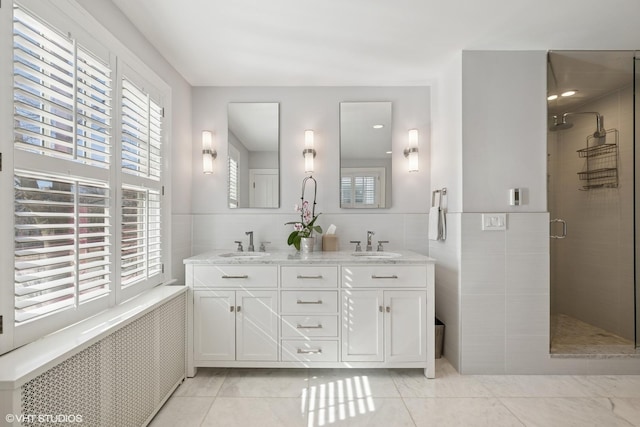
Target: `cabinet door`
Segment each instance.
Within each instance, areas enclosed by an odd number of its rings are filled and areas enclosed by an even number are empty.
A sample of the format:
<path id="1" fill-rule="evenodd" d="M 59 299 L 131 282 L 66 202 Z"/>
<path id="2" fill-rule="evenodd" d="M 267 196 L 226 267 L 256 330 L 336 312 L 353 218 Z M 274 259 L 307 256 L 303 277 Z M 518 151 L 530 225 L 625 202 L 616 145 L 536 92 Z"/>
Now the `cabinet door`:
<path id="1" fill-rule="evenodd" d="M 278 361 L 278 325 L 279 319 L 277 307 L 277 291 L 236 291 L 236 360 L 269 361 Z"/>
<path id="2" fill-rule="evenodd" d="M 383 361 L 383 291 L 343 291 L 342 304 L 342 361 Z"/>
<path id="3" fill-rule="evenodd" d="M 216 291 L 194 291 L 194 360 L 235 360 L 235 291 Z"/>
<path id="4" fill-rule="evenodd" d="M 384 291 L 385 319 L 385 362 L 405 362 L 426 361 L 426 291 Z"/>

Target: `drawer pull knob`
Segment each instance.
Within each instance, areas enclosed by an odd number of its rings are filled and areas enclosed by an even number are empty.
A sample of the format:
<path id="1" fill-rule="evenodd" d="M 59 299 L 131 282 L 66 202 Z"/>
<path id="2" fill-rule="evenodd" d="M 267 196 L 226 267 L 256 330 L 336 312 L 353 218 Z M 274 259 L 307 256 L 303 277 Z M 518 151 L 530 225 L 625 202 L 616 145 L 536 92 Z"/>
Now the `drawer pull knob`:
<path id="1" fill-rule="evenodd" d="M 396 275 L 383 276 L 379 276 L 374 274 L 374 275 L 371 276 L 372 279 L 398 279 L 398 276 Z"/>
<path id="2" fill-rule="evenodd" d="M 302 349 L 298 348 L 297 351 L 298 354 L 320 354 L 322 353 L 322 349 L 321 348 L 315 349 L 308 349 L 310 350 Z"/>
<path id="3" fill-rule="evenodd" d="M 323 277 L 322 275 L 308 276 L 301 275 L 297 275 L 297 279 L 322 279 Z"/>
<path id="4" fill-rule="evenodd" d="M 297 324 L 297 329 L 321 329 L 323 328 L 322 324 L 314 325 L 303 325 Z"/>
<path id="5" fill-rule="evenodd" d="M 387 306 L 386 308 L 386 312 L 389 313 L 391 312 L 391 307 Z"/>
<path id="6" fill-rule="evenodd" d="M 246 279 L 250 276 L 246 275 L 223 275 L 222 278 L 225 279 Z"/>
<path id="7" fill-rule="evenodd" d="M 237 306 L 236 308 L 236 312 L 241 312 L 241 306 Z"/>
<path id="8" fill-rule="evenodd" d="M 307 301 L 297 300 L 297 304 L 323 304 L 323 302 L 322 300 L 312 301 Z"/>
<path id="9" fill-rule="evenodd" d="M 379 306 L 379 312 L 383 312 L 383 306 Z"/>
<path id="10" fill-rule="evenodd" d="M 235 310 L 234 306 L 230 306 L 230 312 L 234 312 L 234 308 Z"/>

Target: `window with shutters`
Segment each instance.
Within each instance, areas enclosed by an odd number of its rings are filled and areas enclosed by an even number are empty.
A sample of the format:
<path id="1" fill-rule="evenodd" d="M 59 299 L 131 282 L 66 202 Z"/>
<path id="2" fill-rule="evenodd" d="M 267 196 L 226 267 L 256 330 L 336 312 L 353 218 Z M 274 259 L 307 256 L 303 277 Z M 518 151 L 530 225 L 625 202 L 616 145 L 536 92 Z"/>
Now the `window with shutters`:
<path id="1" fill-rule="evenodd" d="M 154 100 L 152 100 L 149 94 L 138 88 L 125 77 L 122 81 L 122 171 L 131 174 L 156 180 L 160 180 L 161 162 L 162 109 Z"/>
<path id="2" fill-rule="evenodd" d="M 109 291 L 110 277 L 110 254 L 109 191 L 105 183 L 92 182 L 38 174 L 17 172 L 14 179 L 15 200 L 15 321 L 19 323 L 79 304 L 105 294 Z"/>
<path id="3" fill-rule="evenodd" d="M 14 101 L 15 123 L 15 148 L 63 159 L 74 160 L 86 164 L 103 168 L 109 168 L 109 148 L 111 128 L 111 70 L 109 65 L 94 57 L 75 41 L 57 33 L 20 9 L 14 8 Z"/>
<path id="4" fill-rule="evenodd" d="M 120 281 L 123 288 L 127 288 L 127 293 L 136 292 L 131 289 L 157 283 L 162 280 L 161 201 L 162 197 L 161 172 L 161 151 L 163 111 L 161 106 L 141 87 L 135 84 L 129 76 L 122 77 L 121 114 L 121 164 L 122 176 L 121 201 L 121 248 Z"/>
<path id="5" fill-rule="evenodd" d="M 230 208 L 234 208 L 238 207 L 239 199 L 239 163 L 238 165 L 239 154 L 238 150 L 229 144 L 228 165 L 229 170 L 228 177 L 229 175 L 229 180 L 228 203 Z"/>
<path id="6" fill-rule="evenodd" d="M 159 275 L 162 269 L 160 195 L 157 191 L 147 189 L 124 186 L 122 190 L 122 219 L 121 226 L 122 230 L 121 253 L 121 286 L 126 287 L 146 279 Z"/>
<path id="7" fill-rule="evenodd" d="M 14 213 L 14 345 L 18 346 L 61 327 L 78 321 L 164 281 L 163 220 L 164 195 L 163 178 L 163 109 L 160 94 L 135 70 L 105 50 L 99 55 L 87 48 L 70 34 L 59 31 L 18 5 L 14 5 L 13 24 Z"/>
<path id="8" fill-rule="evenodd" d="M 384 207 L 385 203 L 384 183 L 385 177 L 385 168 L 342 168 L 340 189 L 341 199 L 341 207 L 358 208 L 375 208 Z"/>

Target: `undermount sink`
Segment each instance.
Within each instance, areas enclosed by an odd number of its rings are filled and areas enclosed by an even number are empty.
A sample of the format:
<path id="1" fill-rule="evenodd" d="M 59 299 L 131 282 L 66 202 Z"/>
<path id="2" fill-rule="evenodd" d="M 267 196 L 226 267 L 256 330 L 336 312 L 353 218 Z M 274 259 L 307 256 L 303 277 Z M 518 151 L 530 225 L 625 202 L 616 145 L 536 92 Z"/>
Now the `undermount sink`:
<path id="1" fill-rule="evenodd" d="M 230 258 L 240 258 L 244 259 L 249 258 L 261 258 L 269 255 L 269 253 L 263 252 L 230 252 L 226 253 L 223 253 L 218 255 L 219 257 Z"/>
<path id="2" fill-rule="evenodd" d="M 402 254 L 391 252 L 355 252 L 351 254 L 351 255 L 355 257 L 370 258 L 394 258 L 402 256 L 400 255 Z"/>

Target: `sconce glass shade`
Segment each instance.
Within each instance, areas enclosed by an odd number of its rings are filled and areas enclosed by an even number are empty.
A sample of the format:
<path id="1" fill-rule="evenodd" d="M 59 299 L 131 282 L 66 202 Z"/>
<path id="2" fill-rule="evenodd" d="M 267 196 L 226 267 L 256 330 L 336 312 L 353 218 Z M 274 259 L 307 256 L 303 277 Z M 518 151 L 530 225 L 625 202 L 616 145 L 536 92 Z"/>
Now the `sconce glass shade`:
<path id="1" fill-rule="evenodd" d="M 213 161 L 217 156 L 217 152 L 213 148 L 213 133 L 210 131 L 202 131 L 202 150 L 203 172 L 206 174 L 213 174 Z"/>
<path id="2" fill-rule="evenodd" d="M 418 129 L 410 129 L 409 132 L 409 143 L 408 148 L 404 149 L 404 154 L 408 159 L 408 172 L 415 172 L 419 171 L 419 161 L 418 138 Z"/>
<path id="3" fill-rule="evenodd" d="M 303 151 L 303 155 L 305 162 L 305 173 L 310 173 L 314 172 L 314 159 L 316 152 L 314 148 L 314 130 L 305 130 L 305 147 Z"/>

